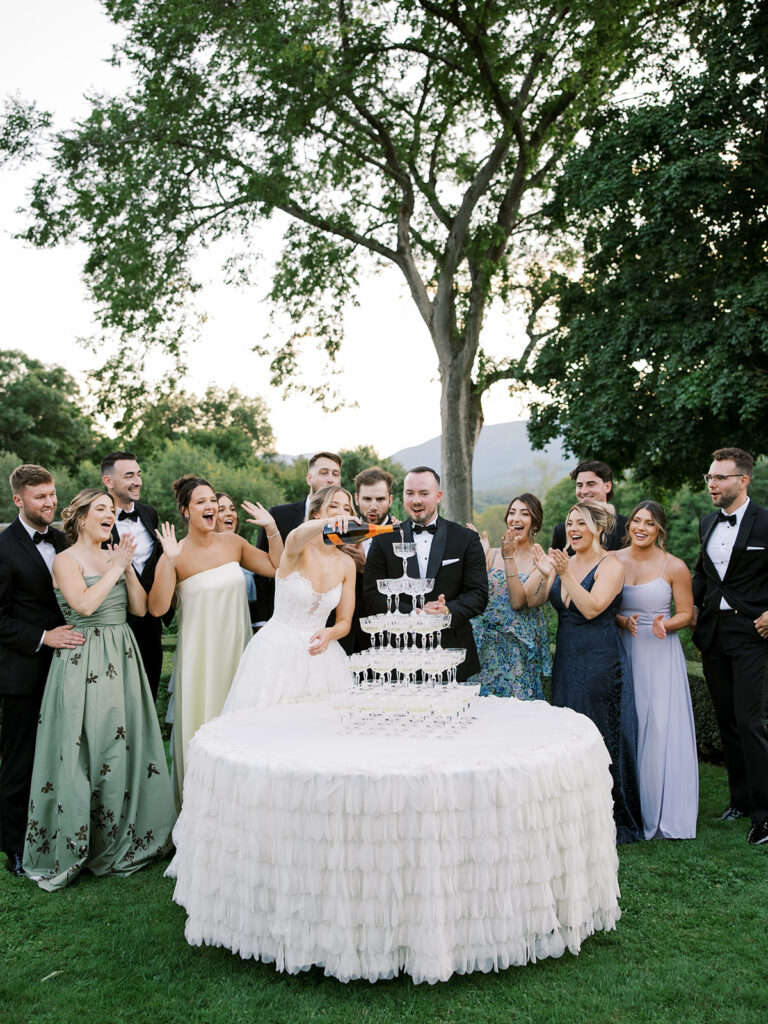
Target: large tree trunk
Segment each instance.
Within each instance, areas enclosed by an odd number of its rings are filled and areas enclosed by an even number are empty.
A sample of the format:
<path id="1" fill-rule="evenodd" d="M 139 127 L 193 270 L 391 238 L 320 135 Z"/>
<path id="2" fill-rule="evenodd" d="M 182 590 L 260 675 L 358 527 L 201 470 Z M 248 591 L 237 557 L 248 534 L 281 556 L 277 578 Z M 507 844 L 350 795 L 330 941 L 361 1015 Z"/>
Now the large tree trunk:
<path id="1" fill-rule="evenodd" d="M 442 488 L 443 492 L 442 513 L 445 517 L 464 524 L 472 520 L 473 513 L 472 465 L 474 451 L 483 422 L 481 400 L 474 390 L 471 377 L 471 366 L 466 366 L 466 351 L 457 355 L 449 362 L 441 361 L 440 371 L 441 381 L 441 444 Z"/>

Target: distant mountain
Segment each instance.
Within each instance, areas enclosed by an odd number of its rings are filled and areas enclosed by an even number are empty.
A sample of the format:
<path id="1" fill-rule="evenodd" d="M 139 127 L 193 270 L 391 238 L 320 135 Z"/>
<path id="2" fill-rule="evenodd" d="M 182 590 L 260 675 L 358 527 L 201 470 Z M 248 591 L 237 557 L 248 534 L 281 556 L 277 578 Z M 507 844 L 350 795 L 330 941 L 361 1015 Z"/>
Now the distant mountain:
<path id="1" fill-rule="evenodd" d="M 574 460 L 566 458 L 560 441 L 554 442 L 542 451 L 532 451 L 527 435 L 527 421 L 515 421 L 501 424 L 486 425 L 482 429 L 473 460 L 473 484 L 476 509 L 480 510 L 487 505 L 505 503 L 513 493 L 529 490 L 541 496 L 568 473 Z M 441 472 L 441 439 L 436 437 L 421 444 L 396 451 L 389 457 L 405 466 L 428 465 Z"/>

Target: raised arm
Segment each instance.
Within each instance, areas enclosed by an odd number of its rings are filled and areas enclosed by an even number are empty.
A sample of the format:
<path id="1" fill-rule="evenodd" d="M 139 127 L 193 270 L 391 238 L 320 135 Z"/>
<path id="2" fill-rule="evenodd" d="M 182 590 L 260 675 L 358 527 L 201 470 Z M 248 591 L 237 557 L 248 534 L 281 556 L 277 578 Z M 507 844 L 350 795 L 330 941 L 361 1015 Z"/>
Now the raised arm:
<path id="1" fill-rule="evenodd" d="M 346 532 L 350 523 L 360 523 L 359 517 L 340 515 L 322 519 L 313 519 L 301 524 L 288 534 L 285 544 L 285 553 L 290 561 L 296 561 L 304 547 L 314 539 L 322 535 L 323 530 L 326 525 L 332 525 L 340 532 Z"/>
<path id="2" fill-rule="evenodd" d="M 531 549 L 535 572 L 531 573 L 525 585 L 527 603 L 529 607 L 540 607 L 549 599 L 550 593 L 556 574 L 552 559 L 547 555 L 539 544 L 534 544 Z"/>
<path id="3" fill-rule="evenodd" d="M 177 581 L 176 564 L 182 550 L 182 542 L 175 539 L 175 527 L 165 521 L 156 532 L 163 548 L 163 553 L 158 562 L 156 567 L 153 585 L 148 596 L 148 612 L 155 617 L 160 617 L 166 613 L 171 606 Z"/>
<path id="4" fill-rule="evenodd" d="M 244 542 L 248 550 L 244 549 L 240 564 L 244 567 L 266 577 L 274 577 L 276 570 L 279 566 L 284 548 L 283 542 L 273 517 L 259 502 L 253 503 L 245 501 L 241 506 L 249 515 L 247 522 L 262 527 L 267 544 L 268 552 L 266 556 L 260 545 L 254 546 Z"/>

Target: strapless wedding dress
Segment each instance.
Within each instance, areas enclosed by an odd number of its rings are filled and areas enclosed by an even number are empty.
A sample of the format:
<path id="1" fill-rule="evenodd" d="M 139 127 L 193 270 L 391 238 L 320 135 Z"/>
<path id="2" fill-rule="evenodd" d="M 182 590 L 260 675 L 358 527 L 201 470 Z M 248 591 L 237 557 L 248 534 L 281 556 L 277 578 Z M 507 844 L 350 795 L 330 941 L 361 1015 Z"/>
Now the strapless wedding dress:
<path id="1" fill-rule="evenodd" d="M 353 680 L 345 654 L 337 641 L 332 640 L 326 651 L 318 655 L 311 655 L 309 649 L 311 636 L 325 625 L 331 612 L 340 602 L 342 583 L 323 593 L 316 592 L 309 580 L 297 571 L 284 578 L 277 576 L 275 582 L 275 600 L 273 617 L 251 640 L 242 656 L 222 713 L 226 715 L 247 708 L 264 708 L 275 704 L 318 699 L 346 690 Z"/>

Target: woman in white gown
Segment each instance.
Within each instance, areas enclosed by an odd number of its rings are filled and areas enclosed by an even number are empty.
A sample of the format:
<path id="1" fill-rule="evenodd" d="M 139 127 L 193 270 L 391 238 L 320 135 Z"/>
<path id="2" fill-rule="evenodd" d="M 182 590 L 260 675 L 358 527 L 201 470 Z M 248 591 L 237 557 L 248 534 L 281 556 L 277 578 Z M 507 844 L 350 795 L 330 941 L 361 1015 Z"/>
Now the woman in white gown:
<path id="1" fill-rule="evenodd" d="M 158 533 L 163 548 L 148 601 L 150 614 L 162 616 L 174 600 L 178 619 L 178 637 L 171 683 L 174 702 L 172 744 L 174 793 L 177 807 L 181 806 L 185 762 L 189 741 L 200 726 L 221 713 L 242 652 L 252 634 L 242 566 L 265 576 L 274 576 L 284 545 L 271 515 L 260 504 L 242 503 L 252 523 L 264 526 L 269 538 L 269 556 L 234 533 L 216 533 L 218 506 L 213 486 L 201 478 L 186 475 L 173 483 L 179 509 L 189 528 L 186 538 L 176 540 L 174 527 L 165 522 Z"/>
<path id="2" fill-rule="evenodd" d="M 274 614 L 267 624 L 252 638 L 242 657 L 223 711 L 228 714 L 247 708 L 263 708 L 274 704 L 321 698 L 349 687 L 351 677 L 346 657 L 338 642 L 350 629 L 354 609 L 356 568 L 352 558 L 336 547 L 323 542 L 323 527 L 329 523 L 344 531 L 353 512 L 352 497 L 345 489 L 331 485 L 318 491 L 310 501 L 307 521 L 288 535 L 276 579 Z M 334 626 L 325 626 L 333 608 L 336 612 Z"/>

